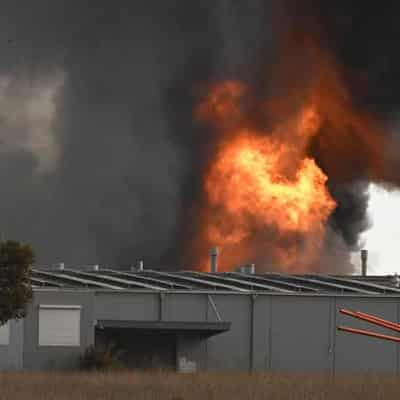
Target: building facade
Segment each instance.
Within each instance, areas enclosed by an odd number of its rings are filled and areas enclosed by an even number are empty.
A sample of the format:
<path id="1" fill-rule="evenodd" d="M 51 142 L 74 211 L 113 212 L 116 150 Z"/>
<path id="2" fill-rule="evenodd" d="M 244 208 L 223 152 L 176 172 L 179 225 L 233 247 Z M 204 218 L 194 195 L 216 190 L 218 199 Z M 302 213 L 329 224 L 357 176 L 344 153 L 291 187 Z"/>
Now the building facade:
<path id="1" fill-rule="evenodd" d="M 0 369 L 34 369 L 75 368 L 84 349 L 94 344 L 112 340 L 123 352 L 126 365 L 133 368 L 164 367 L 182 371 L 225 369 L 251 371 L 258 370 L 329 373 L 366 372 L 396 374 L 400 373 L 400 346 L 396 343 L 340 332 L 335 328 L 340 325 L 371 329 L 363 321 L 350 320 L 338 312 L 342 308 L 363 311 L 394 322 L 400 321 L 400 290 L 389 277 L 345 277 L 314 275 L 300 276 L 275 274 L 218 273 L 141 271 L 87 270 L 42 270 L 36 269 L 32 279 L 34 296 L 24 320 L 10 322 L 0 328 Z M 386 333 L 382 328 L 375 327 L 374 331 Z"/>

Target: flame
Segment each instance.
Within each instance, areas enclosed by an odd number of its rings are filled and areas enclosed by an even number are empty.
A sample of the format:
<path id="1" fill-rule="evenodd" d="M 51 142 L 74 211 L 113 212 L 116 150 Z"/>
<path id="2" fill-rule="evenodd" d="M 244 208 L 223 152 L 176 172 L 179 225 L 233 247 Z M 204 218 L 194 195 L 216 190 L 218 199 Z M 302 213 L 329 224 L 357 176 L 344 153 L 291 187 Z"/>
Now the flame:
<path id="1" fill-rule="evenodd" d="M 196 227 L 196 236 L 189 247 L 191 262 L 204 270 L 208 268 L 207 249 L 214 245 L 220 248 L 220 270 L 229 270 L 243 263 L 257 262 L 261 269 L 282 269 L 288 272 L 304 272 L 315 270 L 325 242 L 328 220 L 337 206 L 327 187 L 328 178 L 341 183 L 352 182 L 356 179 L 393 181 L 391 164 L 382 160 L 386 145 L 381 128 L 370 115 L 359 112 L 343 82 L 340 69 L 331 57 L 312 42 L 304 42 L 283 52 L 282 62 L 278 66 L 280 76 L 286 81 L 281 86 L 286 88 L 273 97 L 269 94 L 262 100 L 257 87 L 257 96 L 252 96 L 251 87 L 240 81 L 229 80 L 212 86 L 196 110 L 196 117 L 203 123 L 210 124 L 216 134 L 211 147 L 213 151 L 207 154 L 203 178 L 203 203 L 195 210 L 197 219 L 191 223 Z M 298 71 L 292 69 L 296 65 Z"/>
<path id="2" fill-rule="evenodd" d="M 296 243 L 284 249 L 275 246 L 273 258 L 279 260 L 280 265 L 289 269 L 293 263 L 308 264 L 313 261 L 322 244 L 325 224 L 336 204 L 326 188 L 327 177 L 317 165 L 313 159 L 302 156 L 308 139 L 316 133 L 320 126 L 321 121 L 315 107 L 311 105 L 305 109 L 295 118 L 268 135 L 248 129 L 241 129 L 229 133 L 229 139 L 223 142 L 205 177 L 204 187 L 211 215 L 205 228 L 205 242 L 214 244 L 235 254 L 234 247 L 241 247 L 247 240 L 251 241 L 255 231 L 275 231 L 282 235 L 306 235 L 313 238 L 313 246 L 300 255 L 296 248 Z M 208 102 L 201 107 L 203 117 L 205 110 L 211 111 L 214 117 L 238 112 L 231 99 L 225 97 L 230 88 L 243 87 L 228 81 L 227 88 L 219 86 L 210 94 L 209 101 L 218 105 L 217 113 Z M 217 99 L 222 92 L 225 98 Z M 271 247 L 266 243 L 265 248 Z"/>
<path id="3" fill-rule="evenodd" d="M 332 211 L 335 204 L 328 192 L 325 185 L 327 178 L 312 159 L 304 158 L 298 164 L 294 177 L 288 177 L 285 173 L 285 166 L 287 158 L 291 152 L 290 145 L 283 143 L 273 143 L 267 138 L 258 137 L 248 132 L 243 132 L 221 150 L 206 179 L 205 188 L 210 204 L 214 206 L 223 206 L 242 229 L 236 241 L 251 234 L 249 230 L 243 230 L 249 215 L 260 220 L 267 225 L 273 225 L 283 232 L 302 232 L 307 233 L 320 228 Z M 211 235 L 211 241 L 216 241 L 219 235 Z M 218 227 L 214 226 L 214 232 L 218 232 Z"/>

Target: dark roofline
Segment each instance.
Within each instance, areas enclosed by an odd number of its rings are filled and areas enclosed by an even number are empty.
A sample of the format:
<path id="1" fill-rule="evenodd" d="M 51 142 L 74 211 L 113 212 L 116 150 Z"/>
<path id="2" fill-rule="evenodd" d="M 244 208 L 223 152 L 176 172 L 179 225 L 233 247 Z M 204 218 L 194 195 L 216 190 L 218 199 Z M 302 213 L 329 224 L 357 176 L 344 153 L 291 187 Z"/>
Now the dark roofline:
<path id="1" fill-rule="evenodd" d="M 176 321 L 152 321 L 108 320 L 98 320 L 96 327 L 100 329 L 124 329 L 149 330 L 160 330 L 170 332 L 194 332 L 210 334 L 215 334 L 229 331 L 231 327 L 231 322 L 220 321 L 216 322 L 198 322 Z"/>
<path id="2" fill-rule="evenodd" d="M 32 272 L 32 285 L 35 290 L 44 289 L 56 289 L 60 290 L 75 289 L 89 289 L 99 291 L 106 291 L 129 292 L 133 291 L 154 292 L 182 292 L 237 293 L 246 294 L 257 293 L 290 295 L 294 294 L 311 295 L 348 295 L 400 295 L 400 289 L 394 285 L 390 276 L 376 278 L 356 276 L 312 275 L 295 275 L 276 273 L 249 274 L 232 272 L 214 274 L 196 271 L 188 271 L 168 272 L 155 270 L 133 271 L 128 271 L 103 268 L 90 270 L 72 269 L 50 269 L 34 268 Z"/>

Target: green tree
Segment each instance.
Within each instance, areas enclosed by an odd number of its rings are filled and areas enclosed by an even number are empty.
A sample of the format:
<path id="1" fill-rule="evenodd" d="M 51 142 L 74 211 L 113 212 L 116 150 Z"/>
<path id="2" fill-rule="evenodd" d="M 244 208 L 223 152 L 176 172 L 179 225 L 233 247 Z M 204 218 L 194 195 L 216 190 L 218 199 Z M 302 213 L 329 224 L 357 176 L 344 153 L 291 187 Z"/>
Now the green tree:
<path id="1" fill-rule="evenodd" d="M 34 253 L 32 249 L 29 245 L 25 245 L 15 241 L 0 242 L 0 326 L 11 319 L 18 319 L 23 318 L 26 314 L 26 307 L 32 296 L 32 291 L 30 279 L 31 273 L 31 268 L 34 262 Z"/>

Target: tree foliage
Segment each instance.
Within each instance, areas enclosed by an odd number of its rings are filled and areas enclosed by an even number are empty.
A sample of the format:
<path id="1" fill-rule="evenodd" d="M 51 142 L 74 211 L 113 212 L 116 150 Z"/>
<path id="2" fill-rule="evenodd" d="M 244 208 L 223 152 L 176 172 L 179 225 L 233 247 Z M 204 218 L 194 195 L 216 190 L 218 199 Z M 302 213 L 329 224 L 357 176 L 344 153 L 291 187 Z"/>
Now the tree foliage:
<path id="1" fill-rule="evenodd" d="M 32 291 L 30 279 L 31 273 L 31 268 L 34 261 L 34 253 L 32 249 L 29 245 L 25 245 L 15 241 L 8 241 L 4 242 L 0 242 L 0 326 L 11 319 L 19 319 L 24 317 L 26 313 L 26 306 L 32 297 Z"/>

